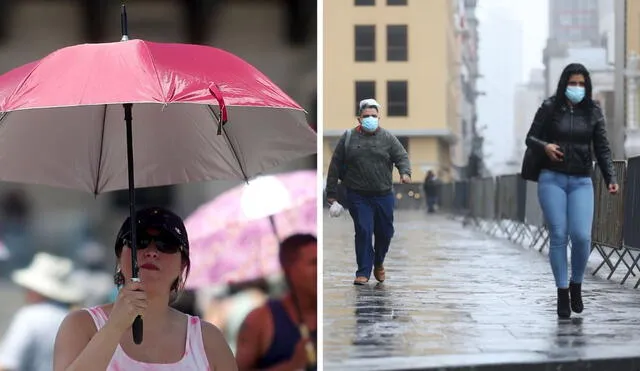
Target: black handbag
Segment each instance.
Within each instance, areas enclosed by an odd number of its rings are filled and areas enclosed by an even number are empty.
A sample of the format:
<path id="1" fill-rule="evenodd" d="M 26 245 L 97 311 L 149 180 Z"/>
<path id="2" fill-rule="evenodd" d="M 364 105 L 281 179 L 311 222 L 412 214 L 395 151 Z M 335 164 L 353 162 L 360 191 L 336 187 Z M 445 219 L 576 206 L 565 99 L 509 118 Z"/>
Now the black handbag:
<path id="1" fill-rule="evenodd" d="M 547 157 L 543 149 L 530 147 L 528 145 L 523 157 L 522 165 L 520 174 L 523 179 L 528 181 L 537 182 L 540 174 L 548 158 Z M 548 125 L 551 118 L 551 112 L 546 112 L 543 123 L 541 136 L 543 139 L 547 137 Z"/>
<path id="2" fill-rule="evenodd" d="M 546 160 L 544 152 L 530 147 L 527 147 L 523 157 L 521 172 L 521 177 L 525 180 L 537 182 L 545 161 Z"/>

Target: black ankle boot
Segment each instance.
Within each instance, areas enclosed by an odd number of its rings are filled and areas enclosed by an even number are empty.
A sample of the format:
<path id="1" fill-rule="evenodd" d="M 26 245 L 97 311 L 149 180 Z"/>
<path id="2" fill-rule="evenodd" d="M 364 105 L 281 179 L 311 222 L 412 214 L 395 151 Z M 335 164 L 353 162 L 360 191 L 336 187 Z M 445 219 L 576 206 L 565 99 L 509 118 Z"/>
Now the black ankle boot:
<path id="1" fill-rule="evenodd" d="M 569 291 L 570 289 L 570 298 L 571 308 L 573 312 L 577 313 L 581 313 L 584 308 L 581 293 L 581 283 L 576 283 L 570 282 Z"/>
<path id="2" fill-rule="evenodd" d="M 558 288 L 557 291 L 557 313 L 558 317 L 563 318 L 569 318 L 571 314 L 570 299 L 569 290 L 568 288 L 564 289 Z"/>

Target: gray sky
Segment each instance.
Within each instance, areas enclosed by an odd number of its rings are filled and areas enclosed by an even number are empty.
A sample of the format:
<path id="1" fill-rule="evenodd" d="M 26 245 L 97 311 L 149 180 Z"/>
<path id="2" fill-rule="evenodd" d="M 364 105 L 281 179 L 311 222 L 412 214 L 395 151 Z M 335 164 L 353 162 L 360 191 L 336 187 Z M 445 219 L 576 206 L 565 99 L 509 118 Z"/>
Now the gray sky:
<path id="1" fill-rule="evenodd" d="M 548 0 L 479 0 L 479 4 L 478 15 L 481 21 L 491 14 L 494 9 L 503 9 L 512 14 L 513 18 L 521 22 L 523 31 L 523 69 L 522 74 L 523 82 L 528 79 L 529 71 L 533 68 L 542 68 L 542 52 L 545 46 L 548 33 Z"/>
<path id="2" fill-rule="evenodd" d="M 531 68 L 543 68 L 542 57 L 548 33 L 548 0 L 479 0 L 478 16 L 480 23 L 480 72 L 485 77 L 479 81 L 479 89 L 487 94 L 478 98 L 478 111 L 479 127 L 486 126 L 484 150 L 486 163 L 495 175 L 513 171 L 506 167 L 506 162 L 511 159 L 513 154 L 514 100 L 515 86 L 528 80 Z M 516 32 L 522 33 L 520 39 Z M 504 22 L 504 29 L 500 26 Z"/>

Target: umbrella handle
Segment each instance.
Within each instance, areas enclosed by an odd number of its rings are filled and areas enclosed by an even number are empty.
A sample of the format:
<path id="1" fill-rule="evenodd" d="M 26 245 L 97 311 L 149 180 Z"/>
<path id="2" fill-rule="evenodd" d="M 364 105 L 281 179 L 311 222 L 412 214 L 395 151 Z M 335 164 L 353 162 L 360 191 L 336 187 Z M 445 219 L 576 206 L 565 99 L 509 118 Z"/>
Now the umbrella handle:
<path id="1" fill-rule="evenodd" d="M 135 344 L 141 344 L 142 342 L 143 336 L 143 323 L 142 318 L 139 314 L 134 320 L 133 324 L 132 325 L 132 334 L 133 340 Z M 140 278 L 136 277 L 137 278 L 132 278 L 132 281 L 136 282 L 140 282 Z"/>
<path id="2" fill-rule="evenodd" d="M 142 343 L 143 335 L 142 337 L 143 331 L 143 323 L 142 318 L 139 314 L 134 320 L 133 324 L 132 325 L 132 332 L 133 340 L 135 344 L 140 344 Z"/>

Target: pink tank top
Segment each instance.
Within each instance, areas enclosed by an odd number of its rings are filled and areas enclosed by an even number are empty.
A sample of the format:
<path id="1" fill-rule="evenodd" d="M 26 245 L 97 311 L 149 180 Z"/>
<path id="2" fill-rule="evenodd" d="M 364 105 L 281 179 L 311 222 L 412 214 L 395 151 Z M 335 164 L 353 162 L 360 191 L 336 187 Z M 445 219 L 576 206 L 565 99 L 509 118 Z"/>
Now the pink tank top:
<path id="1" fill-rule="evenodd" d="M 119 345 L 118 345 L 108 366 L 105 371 L 198 371 L 210 371 L 209 364 L 203 344 L 200 320 L 198 317 L 189 316 L 187 334 L 187 338 L 184 356 L 181 360 L 175 363 L 167 364 L 144 363 L 130 358 Z M 94 307 L 90 308 L 85 308 L 90 314 L 98 330 L 105 325 L 108 318 L 103 309 L 99 307 Z"/>

